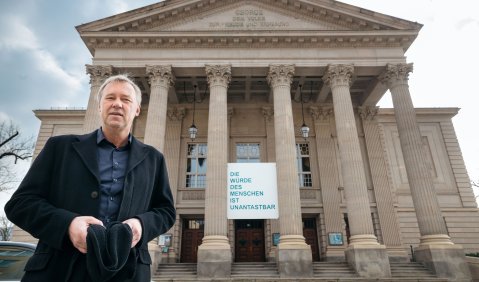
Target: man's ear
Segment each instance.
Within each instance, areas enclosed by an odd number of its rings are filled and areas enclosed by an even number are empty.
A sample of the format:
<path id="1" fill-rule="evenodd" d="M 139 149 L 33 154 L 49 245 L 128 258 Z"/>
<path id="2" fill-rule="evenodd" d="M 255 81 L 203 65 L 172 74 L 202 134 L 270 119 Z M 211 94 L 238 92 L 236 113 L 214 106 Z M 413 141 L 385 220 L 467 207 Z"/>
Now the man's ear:
<path id="1" fill-rule="evenodd" d="M 135 116 L 139 116 L 140 112 L 140 105 L 138 105 L 135 115 Z"/>

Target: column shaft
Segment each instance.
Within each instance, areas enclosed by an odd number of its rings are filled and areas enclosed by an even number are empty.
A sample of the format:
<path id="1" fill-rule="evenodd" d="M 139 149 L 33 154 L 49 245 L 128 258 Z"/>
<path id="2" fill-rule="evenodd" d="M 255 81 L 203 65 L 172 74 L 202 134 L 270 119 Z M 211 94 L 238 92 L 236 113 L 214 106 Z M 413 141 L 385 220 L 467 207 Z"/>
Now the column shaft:
<path id="1" fill-rule="evenodd" d="M 416 118 L 416 114 L 409 91 L 408 82 L 408 76 L 412 69 L 412 64 L 400 64 L 396 65 L 388 64 L 386 71 L 380 79 L 389 86 L 391 92 L 400 142 L 413 201 L 417 216 L 420 232 L 422 236 L 443 234 L 447 234 L 447 230 L 441 214 L 440 208 L 430 172 L 427 167 L 425 161 L 426 159 L 421 136 Z M 448 236 L 444 240 L 449 241 Z"/>
<path id="2" fill-rule="evenodd" d="M 99 111 L 99 101 L 98 92 L 101 85 L 105 79 L 109 77 L 112 73 L 112 66 L 90 65 L 86 65 L 86 71 L 90 76 L 90 81 L 91 87 L 89 99 L 87 109 L 85 115 L 83 126 L 83 132 L 86 133 L 90 132 L 100 127 L 101 123 L 101 119 Z"/>
<path id="3" fill-rule="evenodd" d="M 340 208 L 341 198 L 339 191 L 339 178 L 337 166 L 337 158 L 334 139 L 332 138 L 331 125 L 331 118 L 333 115 L 333 111 L 332 107 L 325 107 L 315 108 L 311 107 L 310 111 L 314 121 L 316 136 L 317 157 L 318 157 L 320 179 L 324 218 L 325 230 L 325 234 L 332 232 L 342 232 L 342 216 Z M 326 256 L 328 260 L 334 257 L 344 257 L 344 246 L 332 246 L 326 245 Z"/>
<path id="4" fill-rule="evenodd" d="M 277 177 L 279 200 L 279 208 L 280 230 L 281 235 L 280 243 L 283 243 L 286 235 L 302 235 L 302 229 L 301 206 L 298 178 L 298 172 L 296 164 L 296 147 L 290 89 L 294 71 L 294 66 L 281 66 L 271 66 L 268 77 L 268 81 L 273 90 L 274 100 L 275 153 L 277 169 Z"/>
<path id="5" fill-rule="evenodd" d="M 227 91 L 228 85 L 231 79 L 231 66 L 206 66 L 206 70 L 210 87 L 210 94 L 208 124 L 208 132 L 207 143 L 209 148 L 207 157 L 208 167 L 206 179 L 207 185 L 205 200 L 205 237 L 212 235 L 218 235 L 223 236 L 227 244 L 227 220 L 226 216 L 227 212 L 227 166 L 228 136 Z M 202 242 L 205 243 L 206 237 Z"/>
<path id="6" fill-rule="evenodd" d="M 370 207 L 366 181 L 356 123 L 349 90 L 351 79 L 354 69 L 352 65 L 333 65 L 328 67 L 324 80 L 330 85 L 332 92 L 338 142 L 346 200 L 347 204 L 349 224 L 351 234 L 350 243 L 363 242 L 377 243 L 372 223 Z"/>
<path id="7" fill-rule="evenodd" d="M 174 77 L 172 73 L 171 66 L 146 66 L 146 72 L 148 72 L 151 88 L 146 124 L 144 142 L 147 144 L 151 145 L 163 153 L 164 148 L 166 128 L 167 104 L 168 91 L 174 80 Z"/>
<path id="8" fill-rule="evenodd" d="M 388 247 L 390 255 L 397 257 L 406 257 L 407 255 L 402 246 L 400 227 L 394 205 L 394 201 L 392 189 L 388 176 L 386 158 L 381 140 L 380 128 L 376 119 L 376 115 L 378 111 L 378 107 L 361 107 L 359 113 L 363 122 L 363 127 L 370 166 L 371 173 L 379 219 L 381 226 L 381 231 L 383 239 L 383 243 Z"/>

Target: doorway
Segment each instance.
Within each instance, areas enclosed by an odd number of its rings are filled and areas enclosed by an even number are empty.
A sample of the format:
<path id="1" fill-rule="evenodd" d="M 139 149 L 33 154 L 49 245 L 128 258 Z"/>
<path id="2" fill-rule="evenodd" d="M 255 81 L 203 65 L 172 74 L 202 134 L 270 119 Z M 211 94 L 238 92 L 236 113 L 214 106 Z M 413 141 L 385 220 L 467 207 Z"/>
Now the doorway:
<path id="1" fill-rule="evenodd" d="M 303 235 L 305 238 L 307 244 L 311 246 L 312 256 L 313 261 L 319 261 L 320 259 L 319 251 L 318 236 L 317 237 L 316 219 L 314 218 L 304 218 L 302 219 L 303 223 Z"/>
<path id="2" fill-rule="evenodd" d="M 265 251 L 264 228 L 264 220 L 235 220 L 235 262 L 265 262 Z"/>
<path id="3" fill-rule="evenodd" d="M 181 247 L 181 253 L 180 262 L 185 263 L 197 263 L 197 258 L 198 248 L 202 241 L 204 234 L 204 219 L 183 219 Z"/>

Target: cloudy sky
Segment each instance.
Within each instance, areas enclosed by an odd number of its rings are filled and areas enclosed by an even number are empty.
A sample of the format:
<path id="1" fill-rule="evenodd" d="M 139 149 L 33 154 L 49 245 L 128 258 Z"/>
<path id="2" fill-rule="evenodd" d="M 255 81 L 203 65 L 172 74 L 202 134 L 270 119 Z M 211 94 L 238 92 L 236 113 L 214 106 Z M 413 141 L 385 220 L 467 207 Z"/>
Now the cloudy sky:
<path id="1" fill-rule="evenodd" d="M 17 123 L 25 135 L 37 136 L 40 123 L 31 111 L 35 109 L 48 109 L 52 107 L 86 107 L 89 93 L 89 79 L 85 72 L 85 64 L 91 63 L 91 56 L 74 27 L 78 25 L 157 2 L 153 0 L 88 0 L 76 1 L 54 0 L 0 0 L 0 79 L 1 83 L 0 100 L 0 120 L 8 118 Z M 478 14 L 479 2 L 468 0 L 445 1 L 435 0 L 344 0 L 343 2 L 408 20 L 418 22 L 424 25 L 418 37 L 406 54 L 409 62 L 414 63 L 414 71 L 410 76 L 410 89 L 415 107 L 458 107 L 462 109 L 453 120 L 469 174 L 472 179 L 479 180 L 479 130 L 476 124 L 479 122 L 478 92 L 477 87 L 479 60 L 479 18 Z M 383 107 L 391 107 L 390 96 L 388 93 L 379 104 Z"/>

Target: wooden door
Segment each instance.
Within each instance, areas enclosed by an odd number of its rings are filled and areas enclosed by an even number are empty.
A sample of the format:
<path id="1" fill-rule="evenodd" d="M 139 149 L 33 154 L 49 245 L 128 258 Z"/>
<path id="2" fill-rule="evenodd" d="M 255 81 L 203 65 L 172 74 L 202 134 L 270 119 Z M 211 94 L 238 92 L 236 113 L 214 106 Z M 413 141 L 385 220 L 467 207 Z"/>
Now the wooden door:
<path id="1" fill-rule="evenodd" d="M 235 262 L 264 262 L 265 260 L 264 226 L 263 224 L 263 220 L 235 220 Z"/>
<path id="2" fill-rule="evenodd" d="M 319 246 L 317 237 L 316 220 L 315 218 L 303 218 L 303 235 L 306 239 L 306 243 L 311 246 L 312 256 L 313 261 L 319 261 L 320 259 L 319 250 Z"/>
<path id="3" fill-rule="evenodd" d="M 181 253 L 180 262 L 185 263 L 197 263 L 197 256 L 198 248 L 202 241 L 204 234 L 204 223 L 203 219 L 184 219 L 183 222 L 182 240 L 181 247 Z"/>

